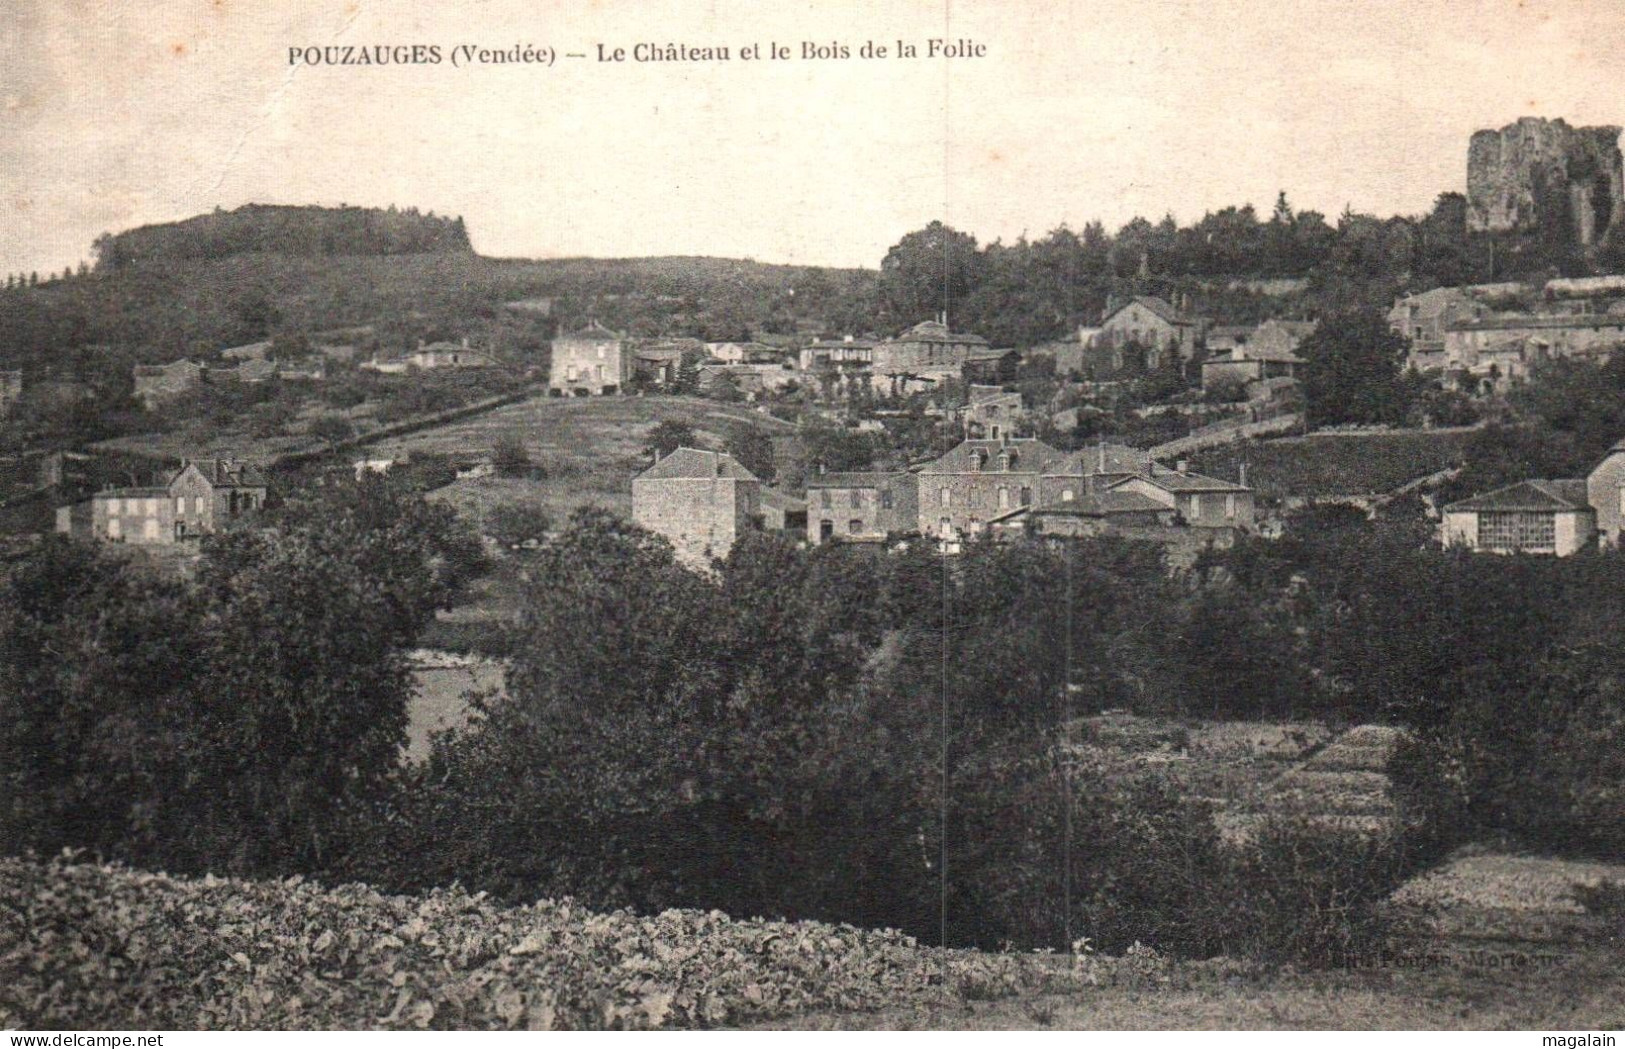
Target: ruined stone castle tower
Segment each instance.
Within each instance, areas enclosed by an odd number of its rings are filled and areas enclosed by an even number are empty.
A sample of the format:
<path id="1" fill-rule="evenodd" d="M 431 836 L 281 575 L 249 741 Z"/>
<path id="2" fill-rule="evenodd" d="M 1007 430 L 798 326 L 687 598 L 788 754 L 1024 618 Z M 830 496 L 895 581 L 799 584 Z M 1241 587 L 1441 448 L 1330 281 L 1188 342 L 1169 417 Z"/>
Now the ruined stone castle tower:
<path id="1" fill-rule="evenodd" d="M 1551 240 L 1588 247 L 1601 243 L 1612 231 L 1614 238 L 1625 236 L 1625 166 L 1619 145 L 1620 126 L 1572 127 L 1563 121 L 1530 117 L 1497 130 L 1481 130 L 1471 136 L 1468 159 L 1467 194 L 1467 226 L 1474 232 L 1541 234 Z"/>

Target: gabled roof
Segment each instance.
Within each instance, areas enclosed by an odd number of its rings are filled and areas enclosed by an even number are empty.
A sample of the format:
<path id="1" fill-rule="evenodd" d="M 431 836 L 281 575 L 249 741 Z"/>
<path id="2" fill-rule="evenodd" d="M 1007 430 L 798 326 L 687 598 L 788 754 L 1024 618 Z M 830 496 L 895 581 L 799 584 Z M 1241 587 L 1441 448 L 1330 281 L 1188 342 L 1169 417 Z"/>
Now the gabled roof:
<path id="1" fill-rule="evenodd" d="M 869 471 L 817 473 L 806 478 L 807 489 L 824 488 L 881 488 L 910 475 L 899 472 Z"/>
<path id="2" fill-rule="evenodd" d="M 590 319 L 587 324 L 576 330 L 565 334 L 559 337 L 569 339 L 596 340 L 620 340 L 625 336 L 605 326 L 595 319 Z"/>
<path id="3" fill-rule="evenodd" d="M 1315 333 L 1318 328 L 1318 321 L 1310 321 L 1279 319 L 1270 319 L 1261 323 L 1257 328 L 1261 329 L 1267 326 L 1272 326 L 1299 338 L 1304 338 Z"/>
<path id="4" fill-rule="evenodd" d="M 1576 479 L 1540 480 L 1534 478 L 1450 504 L 1443 508 L 1447 512 L 1512 511 L 1555 512 L 1591 509 L 1587 499 L 1586 481 Z"/>
<path id="5" fill-rule="evenodd" d="M 1124 445 L 1104 442 L 1082 449 L 1068 457 L 1063 464 L 1063 468 L 1053 472 L 1060 474 L 1077 476 L 1107 474 L 1130 474 L 1144 469 L 1149 458 L 1145 451 Z"/>
<path id="6" fill-rule="evenodd" d="M 1137 492 L 1109 490 L 1092 493 L 1078 493 L 1074 499 L 1068 501 L 1052 500 L 1034 509 L 1036 513 L 1070 516 L 1104 517 L 1116 514 L 1154 512 L 1161 513 L 1172 512 L 1172 507 Z"/>
<path id="7" fill-rule="evenodd" d="M 1155 296 L 1137 296 L 1110 311 L 1102 319 L 1103 325 L 1118 313 L 1134 304 L 1138 304 L 1172 325 L 1193 325 L 1195 321 L 1183 315 L 1165 300 Z"/>
<path id="8" fill-rule="evenodd" d="M 920 472 L 927 474 L 995 472 L 1000 452 L 1007 452 L 1015 457 L 1014 469 L 1010 473 L 1059 473 L 1066 463 L 1066 455 L 1036 438 L 1012 438 L 1008 439 L 980 439 L 966 440 L 947 453 L 922 467 Z M 987 467 L 981 467 L 980 459 L 985 457 Z"/>
<path id="9" fill-rule="evenodd" d="M 1181 473 L 1176 470 L 1157 465 L 1148 473 L 1143 472 L 1111 483 L 1113 488 L 1138 480 L 1146 481 L 1169 492 L 1182 493 L 1221 492 L 1250 492 L 1250 488 L 1231 482 L 1192 473 Z"/>
<path id="10" fill-rule="evenodd" d="M 718 477 L 735 480 L 754 481 L 758 479 L 731 456 L 725 453 L 680 447 L 654 464 L 638 475 L 638 479 L 714 478 Z"/>
<path id="11" fill-rule="evenodd" d="M 803 512 L 807 510 L 807 504 L 805 500 L 768 486 L 763 486 L 760 493 L 762 505 L 788 512 Z"/>
<path id="12" fill-rule="evenodd" d="M 935 320 L 919 322 L 890 341 L 900 342 L 954 343 L 986 346 L 986 340 L 979 336 L 966 333 L 952 333 L 944 323 Z"/>
<path id="13" fill-rule="evenodd" d="M 1235 361 L 1283 362 L 1301 364 L 1306 362 L 1294 352 L 1287 349 L 1255 345 L 1250 343 L 1240 347 L 1236 351 L 1238 355 L 1231 359 Z"/>
<path id="14" fill-rule="evenodd" d="M 1011 397 L 1020 398 L 1020 393 L 1012 391 L 1007 391 L 1001 386 L 971 384 L 969 388 L 969 404 L 988 403 Z"/>
<path id="15" fill-rule="evenodd" d="M 171 482 L 189 467 L 195 466 L 211 484 L 217 487 L 265 487 L 267 483 L 263 472 L 254 464 L 245 460 L 219 459 L 210 458 L 183 461 L 182 467 L 170 478 Z"/>

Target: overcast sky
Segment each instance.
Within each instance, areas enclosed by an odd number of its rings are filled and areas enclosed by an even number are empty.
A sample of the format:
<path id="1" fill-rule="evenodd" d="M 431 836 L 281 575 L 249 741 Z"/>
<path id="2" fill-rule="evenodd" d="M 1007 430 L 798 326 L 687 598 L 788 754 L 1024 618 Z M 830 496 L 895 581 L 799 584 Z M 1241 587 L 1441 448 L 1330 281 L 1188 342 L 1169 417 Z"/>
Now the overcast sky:
<path id="1" fill-rule="evenodd" d="M 443 4 L 343 0 L 8 0 L 0 8 L 0 271 L 53 270 L 87 257 L 96 234 L 252 202 L 393 205 L 465 216 L 477 251 L 502 256 L 711 254 L 772 261 L 874 266 L 898 237 L 940 216 L 986 243 L 1099 219 L 1114 229 L 1136 214 L 1192 221 L 1211 209 L 1250 201 L 1266 212 L 1281 188 L 1299 208 L 1418 214 L 1442 191 L 1463 189 L 1468 135 L 1528 115 L 1561 116 L 1573 123 L 1625 123 L 1625 5 L 1617 0 L 843 0 L 771 4 L 738 0 L 491 0 Z M 379 68 L 289 66 L 290 46 L 412 44 L 439 45 L 441 65 Z M 730 63 L 604 63 L 562 55 L 643 42 L 732 47 Z M 456 45 L 554 47 L 556 65 L 452 68 L 448 52 Z M 973 40 L 987 49 L 982 59 L 926 60 L 923 46 L 931 36 Z M 866 40 L 919 43 L 922 58 L 860 61 L 856 50 Z M 848 61 L 800 61 L 801 41 L 847 44 Z M 795 61 L 740 60 L 742 45 L 789 44 Z"/>

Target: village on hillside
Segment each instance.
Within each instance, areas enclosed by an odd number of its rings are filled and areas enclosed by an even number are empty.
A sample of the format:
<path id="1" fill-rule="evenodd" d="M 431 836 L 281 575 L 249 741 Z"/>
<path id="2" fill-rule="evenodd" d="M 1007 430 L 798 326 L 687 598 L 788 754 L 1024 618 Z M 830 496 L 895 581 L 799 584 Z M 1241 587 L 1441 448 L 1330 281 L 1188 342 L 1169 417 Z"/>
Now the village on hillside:
<path id="1" fill-rule="evenodd" d="M 0 295 L 0 752 L 7 756 L 0 829 L 0 957 L 29 960 L 0 998 L 0 1026 L 477 1028 L 974 1024 L 1013 1026 L 1153 1023 L 1175 994 L 1223 1004 L 1228 1024 L 1575 1027 L 1617 1016 L 1625 891 L 1625 662 L 1625 166 L 1615 129 L 1525 117 L 1466 141 L 1466 181 L 1417 218 L 1243 208 L 986 244 L 939 222 L 903 235 L 873 271 L 707 259 L 521 260 L 476 256 L 462 221 L 406 209 L 247 207 L 103 237 L 94 268 L 8 278 Z"/>

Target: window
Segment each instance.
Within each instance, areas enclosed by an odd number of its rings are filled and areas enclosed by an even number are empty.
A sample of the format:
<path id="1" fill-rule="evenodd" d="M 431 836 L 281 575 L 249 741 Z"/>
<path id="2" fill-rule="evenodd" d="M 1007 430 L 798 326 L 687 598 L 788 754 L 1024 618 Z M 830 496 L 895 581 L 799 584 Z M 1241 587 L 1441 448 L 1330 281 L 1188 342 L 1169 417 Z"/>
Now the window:
<path id="1" fill-rule="evenodd" d="M 953 531 L 950 517 L 944 516 L 939 519 L 939 534 L 943 539 L 951 538 Z"/>
<path id="2" fill-rule="evenodd" d="M 1493 550 L 1521 550 L 1537 552 L 1555 552 L 1555 514 L 1517 511 L 1481 512 L 1479 516 L 1478 543 L 1481 548 Z"/>
<path id="3" fill-rule="evenodd" d="M 820 491 L 820 506 L 826 509 L 831 508 L 833 504 L 832 494 L 830 490 L 825 489 Z"/>
<path id="4" fill-rule="evenodd" d="M 1010 492 L 1008 488 L 1002 486 L 997 490 L 998 502 L 998 509 L 1005 510 L 1009 508 L 1010 500 Z"/>
<path id="5" fill-rule="evenodd" d="M 1062 491 L 1061 496 L 1061 502 L 1070 502 L 1074 500 L 1075 494 L 1073 489 L 1067 488 Z"/>
<path id="6" fill-rule="evenodd" d="M 889 510 L 893 508 L 893 498 L 891 489 L 882 489 L 879 494 L 879 503 L 881 509 Z"/>
<path id="7" fill-rule="evenodd" d="M 851 519 L 848 523 L 848 533 L 854 535 L 863 533 L 863 522 L 859 519 Z"/>
<path id="8" fill-rule="evenodd" d="M 1233 494 L 1227 494 L 1225 500 L 1225 515 L 1227 519 L 1234 519 L 1237 514 L 1236 496 Z"/>
<path id="9" fill-rule="evenodd" d="M 119 518 L 116 517 L 109 519 L 107 529 L 109 538 L 113 539 L 117 539 L 121 538 L 121 522 Z"/>
<path id="10" fill-rule="evenodd" d="M 600 344 L 597 348 L 597 357 L 601 360 L 605 359 L 606 355 L 606 347 Z"/>
<path id="11" fill-rule="evenodd" d="M 121 512 L 120 501 L 117 497 L 107 501 L 107 515 L 112 516 L 117 515 Z"/>
<path id="12" fill-rule="evenodd" d="M 939 506 L 944 509 L 950 508 L 952 504 L 951 497 L 951 489 L 944 487 L 939 490 Z"/>
<path id="13" fill-rule="evenodd" d="M 1023 486 L 1020 491 L 1020 506 L 1030 506 L 1032 503 L 1032 491 L 1031 487 Z"/>
<path id="14" fill-rule="evenodd" d="M 158 501 L 155 497 L 144 500 L 143 512 L 145 516 L 154 517 L 158 514 Z"/>
<path id="15" fill-rule="evenodd" d="M 194 513 L 201 514 L 204 512 L 204 497 L 200 495 L 198 496 L 194 496 Z"/>
<path id="16" fill-rule="evenodd" d="M 1201 515 L 1201 495 L 1192 495 L 1190 501 L 1190 517 L 1193 519 L 1199 519 Z"/>
<path id="17" fill-rule="evenodd" d="M 176 497 L 175 502 L 175 511 L 177 515 L 184 514 L 185 512 L 185 497 Z"/>
<path id="18" fill-rule="evenodd" d="M 850 506 L 854 509 L 861 509 L 862 505 L 862 494 L 860 490 L 853 490 L 850 494 Z"/>

